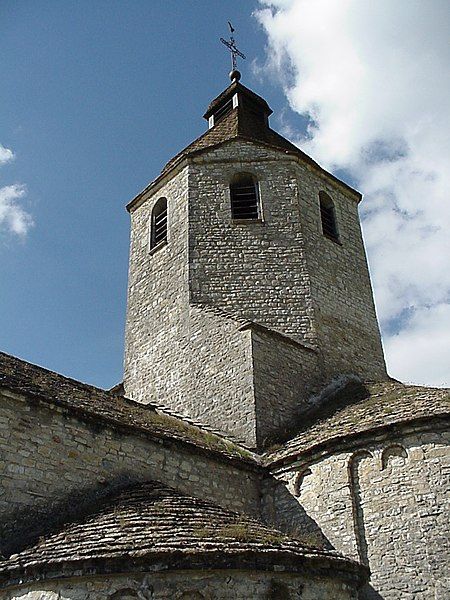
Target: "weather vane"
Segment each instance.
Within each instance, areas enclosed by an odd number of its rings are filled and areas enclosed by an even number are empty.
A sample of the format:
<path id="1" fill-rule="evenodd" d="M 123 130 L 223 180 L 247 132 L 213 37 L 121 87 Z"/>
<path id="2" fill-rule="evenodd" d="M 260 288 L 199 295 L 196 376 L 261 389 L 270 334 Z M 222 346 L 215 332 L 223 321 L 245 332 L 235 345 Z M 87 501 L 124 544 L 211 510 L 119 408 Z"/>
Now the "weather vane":
<path id="1" fill-rule="evenodd" d="M 233 34 L 235 30 L 230 22 L 228 20 L 228 24 L 230 31 L 230 40 L 228 41 L 221 37 L 220 40 L 230 51 L 231 55 L 232 67 L 232 71 L 230 74 L 230 78 L 235 79 L 233 78 L 239 79 L 240 75 L 237 69 L 237 56 L 243 59 L 246 58 L 244 54 L 237 49 L 235 41 Z M 238 74 L 238 77 L 231 77 L 232 74 Z"/>

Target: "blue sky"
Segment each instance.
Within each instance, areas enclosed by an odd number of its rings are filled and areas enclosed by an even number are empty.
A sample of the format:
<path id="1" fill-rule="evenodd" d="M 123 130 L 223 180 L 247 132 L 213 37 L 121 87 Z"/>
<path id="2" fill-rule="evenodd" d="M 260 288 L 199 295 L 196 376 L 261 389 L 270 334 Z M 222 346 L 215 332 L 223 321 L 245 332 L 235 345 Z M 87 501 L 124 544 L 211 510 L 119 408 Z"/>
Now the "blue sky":
<path id="1" fill-rule="evenodd" d="M 271 124 L 326 167 L 363 191 L 363 228 L 390 374 L 404 381 L 432 385 L 450 385 L 450 236 L 450 169 L 450 71 L 450 17 L 447 0 L 259 0 L 77 0 L 1 0 L 0 13 L 0 349 L 81 380 L 107 388 L 121 379 L 126 295 L 129 223 L 124 205 L 156 175 L 167 160 L 205 130 L 204 109 L 228 84 L 229 55 L 218 39 L 228 35 L 227 20 L 233 21 L 239 46 L 249 59 L 240 64 L 244 83 L 266 98 L 274 111 Z"/>
<path id="2" fill-rule="evenodd" d="M 263 59 L 266 36 L 251 14 L 254 2 L 206 0 L 178 1 L 15 1 L 3 0 L 0 5 L 1 60 L 0 65 L 0 143 L 14 152 L 16 158 L 0 168 L 0 186 L 23 184 L 28 190 L 21 203 L 32 216 L 34 225 L 23 239 L 0 230 L 0 349 L 70 376 L 102 386 L 111 386 L 121 379 L 128 252 L 129 220 L 124 205 L 154 177 L 170 157 L 205 130 L 206 123 L 201 117 L 209 101 L 227 85 L 230 62 L 226 49 L 219 43 L 219 36 L 227 37 L 227 19 L 235 24 L 238 42 L 249 59 L 241 68 L 246 83 L 264 95 L 278 110 L 286 103 L 279 88 L 258 82 L 251 74 L 250 62 L 255 58 Z"/>

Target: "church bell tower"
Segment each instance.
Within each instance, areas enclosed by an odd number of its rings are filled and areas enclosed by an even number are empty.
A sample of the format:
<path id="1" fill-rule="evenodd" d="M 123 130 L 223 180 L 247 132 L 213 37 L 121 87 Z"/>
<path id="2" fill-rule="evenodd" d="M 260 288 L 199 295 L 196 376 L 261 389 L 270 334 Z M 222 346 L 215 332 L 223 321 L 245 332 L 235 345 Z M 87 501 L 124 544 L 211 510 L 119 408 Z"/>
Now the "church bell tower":
<path id="1" fill-rule="evenodd" d="M 127 205 L 131 216 L 131 239 L 124 384 L 126 395 L 142 403 L 154 402 L 231 434 L 257 449 L 272 443 L 309 409 L 308 399 L 334 378 L 347 373 L 371 380 L 387 378 L 358 215 L 359 193 L 326 171 L 295 146 L 269 127 L 271 110 L 265 100 L 240 83 L 240 72 L 233 70 L 230 85 L 211 104 L 204 115 L 209 129 L 167 163 L 160 175 Z"/>

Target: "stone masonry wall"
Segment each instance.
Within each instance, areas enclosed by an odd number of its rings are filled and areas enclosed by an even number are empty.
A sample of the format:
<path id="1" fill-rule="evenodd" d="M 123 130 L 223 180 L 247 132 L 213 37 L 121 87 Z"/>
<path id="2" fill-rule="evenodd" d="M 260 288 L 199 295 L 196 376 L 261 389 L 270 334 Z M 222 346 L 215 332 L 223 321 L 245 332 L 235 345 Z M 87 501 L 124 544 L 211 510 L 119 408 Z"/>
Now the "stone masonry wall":
<path id="1" fill-rule="evenodd" d="M 181 446 L 153 441 L 144 436 L 128 434 L 100 424 L 86 423 L 47 405 L 35 405 L 18 396 L 2 394 L 0 398 L 0 470 L 2 474 L 0 486 L 0 524 L 16 534 L 37 516 L 44 521 L 51 516 L 57 505 L 68 508 L 93 494 L 103 494 L 126 478 L 135 481 L 157 480 L 185 493 L 210 500 L 230 509 L 257 515 L 259 500 L 258 474 L 194 452 Z"/>
<path id="2" fill-rule="evenodd" d="M 7 600 L 132 600 L 139 598 L 145 600 L 306 600 L 356 600 L 356 592 L 352 586 L 337 579 L 313 576 L 251 571 L 214 571 L 202 572 L 194 571 L 157 573 L 129 575 L 113 577 L 93 577 L 89 578 L 43 582 L 30 586 L 23 586 L 0 592 L 0 599 Z"/>
<path id="3" fill-rule="evenodd" d="M 187 352 L 188 366 L 187 376 L 183 386 L 183 410 L 201 421 L 232 434 L 253 447 L 256 447 L 256 427 L 251 332 L 239 329 L 239 324 L 232 320 L 197 306 L 190 306 L 188 327 L 189 351 Z"/>
<path id="4" fill-rule="evenodd" d="M 363 378 L 374 379 L 386 376 L 384 359 L 358 214 L 358 205 L 356 196 L 307 164 L 246 141 L 232 141 L 196 158 L 189 185 L 190 199 L 189 224 L 191 300 L 214 305 L 284 333 L 298 340 L 310 341 L 320 347 L 325 379 L 344 372 L 354 372 Z M 229 183 L 234 174 L 241 171 L 250 172 L 258 179 L 263 219 L 261 223 L 233 223 L 231 217 Z M 327 238 L 322 234 L 319 203 L 319 190 L 326 190 L 334 202 L 341 244 Z"/>
<path id="5" fill-rule="evenodd" d="M 324 374 L 329 377 L 345 373 L 354 373 L 365 379 L 378 379 L 387 377 L 379 329 L 376 316 L 371 285 L 358 214 L 358 204 L 354 196 L 330 180 L 322 179 L 306 165 L 300 163 L 297 168 L 300 218 L 305 244 L 315 320 L 315 329 L 323 361 Z M 323 235 L 320 216 L 319 193 L 322 189 L 333 199 L 339 236 L 339 244 Z"/>
<path id="6" fill-rule="evenodd" d="M 189 257 L 191 302 L 212 305 L 281 332 L 300 341 L 314 341 L 312 305 L 305 253 L 299 220 L 297 178 L 292 162 L 282 160 L 282 154 L 244 141 L 232 141 L 195 158 L 189 185 Z M 262 221 L 232 222 L 229 185 L 233 176 L 240 172 L 251 172 L 259 181 Z"/>
<path id="7" fill-rule="evenodd" d="M 131 213 L 132 225 L 124 383 L 126 395 L 140 402 L 154 402 L 228 432 L 252 445 L 267 439 L 295 413 L 312 389 L 336 375 L 351 372 L 366 378 L 380 378 L 386 374 L 354 196 L 337 184 L 291 156 L 246 141 L 234 140 L 194 157 L 190 163 L 151 191 Z M 268 343 L 264 355 L 261 342 L 252 345 L 249 334 L 241 331 L 232 318 L 249 320 L 319 350 L 314 361 L 307 352 L 301 360 L 296 356 L 282 365 Z M 262 216 L 259 222 L 233 222 L 231 217 L 229 183 L 234 174 L 244 171 L 252 173 L 259 182 Z M 156 201 L 163 196 L 168 200 L 168 244 L 151 253 L 149 246 L 151 212 Z M 321 231 L 318 191 L 325 188 L 334 197 L 342 246 L 324 237 Z M 283 344 L 282 355 L 296 353 Z M 224 314 L 208 314 L 208 306 Z"/>
<path id="8" fill-rule="evenodd" d="M 305 408 L 305 400 L 315 392 L 315 387 L 322 380 L 318 362 L 317 351 L 294 342 L 288 338 L 274 333 L 269 330 L 255 329 L 252 333 L 255 396 L 258 440 L 261 447 L 266 447 L 278 439 L 279 435 L 292 427 L 298 416 Z"/>
<path id="9" fill-rule="evenodd" d="M 449 504 L 448 491 L 450 487 L 450 435 L 448 431 L 411 430 L 393 438 L 377 439 L 353 450 L 340 452 L 288 470 L 277 475 L 286 485 L 277 488 L 271 503 L 266 502 L 267 517 L 275 521 L 278 526 L 289 529 L 295 525 L 295 517 L 303 521 L 302 525 L 311 528 L 311 522 L 321 529 L 327 538 L 336 549 L 348 556 L 368 564 L 372 573 L 370 586 L 366 587 L 361 597 L 366 600 L 445 600 L 450 592 L 450 557 Z M 286 499 L 287 491 L 291 500 L 297 498 L 301 510 L 297 511 Z"/>
<path id="10" fill-rule="evenodd" d="M 126 329 L 124 382 L 126 395 L 137 401 L 146 403 L 154 401 L 163 405 L 167 397 L 173 398 L 172 403 L 167 405 L 175 408 L 176 399 L 183 395 L 183 369 L 178 367 L 186 346 L 186 325 L 188 321 L 188 301 L 187 215 L 188 201 L 188 169 L 185 168 L 166 183 L 148 200 L 131 213 L 131 230 L 127 317 Z M 152 253 L 150 249 L 150 231 L 152 208 L 160 197 L 166 197 L 168 201 L 168 243 Z"/>
<path id="11" fill-rule="evenodd" d="M 189 170 L 186 168 L 158 190 L 132 213 L 129 285 L 124 383 L 127 396 L 144 403 L 152 401 L 229 433 L 255 447 L 256 433 L 250 331 L 239 331 L 239 324 L 223 315 L 219 316 L 201 307 L 189 305 L 187 223 Z M 151 254 L 149 246 L 150 226 L 152 207 L 161 196 L 168 199 L 168 244 Z"/>

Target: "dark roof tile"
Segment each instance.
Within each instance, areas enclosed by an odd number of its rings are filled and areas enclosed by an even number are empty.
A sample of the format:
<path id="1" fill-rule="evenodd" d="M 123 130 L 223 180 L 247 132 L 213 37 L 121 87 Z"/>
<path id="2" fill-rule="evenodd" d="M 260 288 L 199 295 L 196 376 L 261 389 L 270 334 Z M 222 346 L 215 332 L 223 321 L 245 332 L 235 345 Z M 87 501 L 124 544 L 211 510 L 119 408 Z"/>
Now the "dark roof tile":
<path id="1" fill-rule="evenodd" d="M 258 144 L 263 144 L 273 149 L 297 156 L 329 178 L 353 193 L 357 199 L 361 199 L 361 194 L 345 183 L 324 169 L 309 156 L 282 136 L 270 128 L 264 120 L 256 117 L 254 113 L 245 103 L 245 98 L 250 98 L 266 116 L 271 113 L 271 109 L 262 98 L 238 82 L 230 86 L 211 103 L 205 115 L 209 114 L 235 92 L 244 96 L 244 102 L 223 117 L 212 127 L 182 150 L 166 163 L 159 177 L 152 182 L 126 206 L 129 211 L 139 199 L 167 174 L 187 157 L 215 147 L 216 146 L 237 139 L 246 140 Z"/>
<path id="2" fill-rule="evenodd" d="M 194 558 L 200 556 L 204 567 L 210 567 L 218 555 L 222 563 L 224 558 L 236 555 L 270 555 L 279 564 L 283 562 L 283 557 L 289 560 L 306 559 L 313 561 L 322 559 L 331 560 L 335 567 L 361 573 L 360 566 L 335 552 L 310 546 L 264 525 L 255 519 L 227 510 L 207 501 L 183 495 L 157 482 L 147 482 L 127 489 L 106 500 L 92 513 L 64 526 L 59 532 L 49 535 L 30 547 L 0 563 L 0 581 L 16 577 L 30 569 L 35 572 L 54 571 L 55 566 L 70 563 L 73 568 L 82 569 L 81 563 L 98 564 L 106 560 L 118 560 L 122 561 L 145 558 L 150 562 L 154 558 L 173 567 L 173 556 L 186 556 L 193 565 Z"/>
<path id="3" fill-rule="evenodd" d="M 297 434 L 276 450 L 267 452 L 265 456 L 265 464 L 270 465 L 294 458 L 303 456 L 337 443 L 344 438 L 353 438 L 378 429 L 416 422 L 422 419 L 438 417 L 448 418 L 450 414 L 450 390 L 407 385 L 393 381 L 363 383 L 351 381 L 325 402 L 323 406 L 297 428 Z"/>

